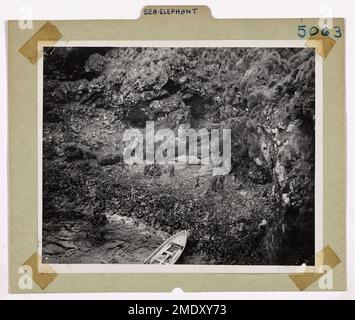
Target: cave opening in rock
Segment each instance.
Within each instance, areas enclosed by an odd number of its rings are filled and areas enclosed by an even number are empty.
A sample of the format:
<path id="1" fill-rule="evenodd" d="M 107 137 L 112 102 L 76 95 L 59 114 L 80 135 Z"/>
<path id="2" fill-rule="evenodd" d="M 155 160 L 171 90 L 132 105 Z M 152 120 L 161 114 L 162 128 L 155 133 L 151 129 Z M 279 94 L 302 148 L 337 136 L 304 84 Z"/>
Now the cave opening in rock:
<path id="1" fill-rule="evenodd" d="M 205 118 L 208 111 L 208 108 L 210 104 L 208 100 L 198 95 L 193 95 L 192 97 L 185 100 L 185 104 L 190 107 L 190 116 L 191 114 L 190 122 L 190 126 L 193 128 L 197 128 Z"/>
<path id="2" fill-rule="evenodd" d="M 144 106 L 140 105 L 132 107 L 128 110 L 126 117 L 127 123 L 132 127 L 140 128 L 144 128 L 148 119 L 148 117 Z"/>
<path id="3" fill-rule="evenodd" d="M 162 90 L 165 90 L 169 92 L 169 94 L 173 94 L 177 93 L 180 89 L 180 85 L 169 78 L 167 82 L 162 88 Z"/>

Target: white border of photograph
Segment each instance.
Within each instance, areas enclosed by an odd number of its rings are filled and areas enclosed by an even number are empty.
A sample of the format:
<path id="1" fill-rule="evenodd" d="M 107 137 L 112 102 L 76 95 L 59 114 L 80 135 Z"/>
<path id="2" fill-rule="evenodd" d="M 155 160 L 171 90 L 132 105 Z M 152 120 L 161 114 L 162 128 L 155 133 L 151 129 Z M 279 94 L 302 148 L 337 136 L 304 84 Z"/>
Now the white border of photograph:
<path id="1" fill-rule="evenodd" d="M 163 265 L 129 264 L 49 264 L 56 273 L 254 273 L 287 273 L 321 272 L 317 266 L 293 266 L 271 265 Z M 38 42 L 38 49 L 41 53 L 44 46 L 66 47 L 171 47 L 244 47 L 287 48 L 291 47 L 306 48 L 306 40 L 183 40 L 161 41 L 59 41 L 54 45 L 44 42 Z M 315 254 L 323 249 L 323 58 L 315 52 L 315 115 L 315 212 Z M 38 252 L 42 257 L 42 160 L 43 82 L 43 57 L 42 54 L 37 63 L 38 99 L 38 220 Z M 39 261 L 38 266 L 40 272 L 47 270 L 46 265 Z"/>

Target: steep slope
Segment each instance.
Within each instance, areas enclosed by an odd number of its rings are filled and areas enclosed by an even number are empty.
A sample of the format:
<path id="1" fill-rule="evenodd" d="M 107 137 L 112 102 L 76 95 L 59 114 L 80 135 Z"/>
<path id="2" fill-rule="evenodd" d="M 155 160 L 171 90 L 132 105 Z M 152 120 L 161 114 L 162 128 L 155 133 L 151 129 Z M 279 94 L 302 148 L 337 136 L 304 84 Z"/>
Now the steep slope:
<path id="1" fill-rule="evenodd" d="M 50 182 L 54 176 L 57 183 L 78 176 L 77 182 L 65 182 L 70 197 L 76 196 L 71 205 L 79 212 L 83 202 L 114 202 L 112 209 L 117 207 L 117 202 L 111 200 L 108 194 L 118 177 L 124 180 L 116 171 L 113 178 L 107 170 L 121 160 L 119 155 L 122 150 L 122 131 L 129 126 L 144 130 L 146 120 L 154 120 L 157 128 L 162 127 L 176 130 L 180 126 L 196 128 L 210 128 L 214 126 L 232 129 L 232 150 L 233 172 L 249 189 L 251 195 L 254 189 L 263 188 L 249 201 L 258 202 L 263 193 L 267 202 L 264 209 L 255 203 L 255 213 L 248 216 L 247 222 L 233 221 L 224 218 L 233 216 L 233 212 L 222 206 L 219 210 L 220 218 L 208 216 L 212 229 L 223 219 L 227 221 L 217 235 L 214 246 L 228 246 L 233 248 L 224 252 L 219 263 L 223 262 L 223 257 L 241 252 L 240 244 L 245 247 L 247 240 L 241 241 L 240 223 L 248 225 L 249 234 L 254 235 L 252 249 L 259 248 L 260 256 L 252 263 L 262 263 L 264 254 L 270 263 L 289 264 L 311 262 L 314 248 L 314 132 L 315 110 L 314 53 L 313 49 L 284 48 L 102 48 L 83 55 L 74 49 L 65 51 L 57 49 L 46 52 L 45 76 L 44 99 L 45 138 L 44 142 L 45 160 L 44 199 L 49 206 L 54 203 L 51 199 L 63 189 Z M 166 207 L 159 216 L 159 228 L 170 232 L 184 226 L 173 219 L 170 213 L 175 211 Z M 212 203 L 209 209 L 197 202 L 197 208 L 185 211 L 194 213 L 199 217 L 198 211 L 218 210 Z M 66 63 L 60 65 L 57 61 L 75 61 L 75 77 L 71 76 Z M 171 202 L 173 207 L 189 200 L 182 195 Z M 206 229 L 201 226 L 195 230 L 203 230 L 196 240 L 201 240 Z M 249 263 L 244 259 L 238 258 L 227 262 Z M 140 191 L 149 194 L 149 185 L 145 184 Z M 112 197 L 122 200 L 121 193 L 113 192 Z M 102 190 L 96 191 L 103 181 L 108 185 Z M 265 217 L 267 221 L 267 227 L 258 225 Z M 233 239 L 239 243 L 234 249 L 230 244 Z M 231 184 L 230 193 L 235 192 L 238 200 L 237 190 Z M 248 209 L 253 212 L 253 204 L 249 204 Z M 173 192 L 182 192 L 171 186 Z M 236 222 L 236 229 L 229 227 Z M 77 57 L 68 59 L 66 55 Z M 153 191 L 152 197 L 158 197 Z"/>

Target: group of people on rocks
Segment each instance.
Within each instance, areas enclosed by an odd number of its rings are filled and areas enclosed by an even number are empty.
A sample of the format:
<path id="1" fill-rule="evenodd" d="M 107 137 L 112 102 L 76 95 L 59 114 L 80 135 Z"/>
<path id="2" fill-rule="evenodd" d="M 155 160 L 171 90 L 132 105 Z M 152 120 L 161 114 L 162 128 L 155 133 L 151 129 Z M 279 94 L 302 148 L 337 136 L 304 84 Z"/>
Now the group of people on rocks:
<path id="1" fill-rule="evenodd" d="M 211 184 L 211 190 L 215 192 L 220 189 L 223 190 L 224 188 L 225 175 L 215 175 L 212 177 Z"/>
<path id="2" fill-rule="evenodd" d="M 218 192 L 218 190 L 223 190 L 225 186 L 225 180 L 226 176 L 224 175 L 212 175 L 212 177 L 210 181 L 209 188 L 206 190 L 209 191 Z M 156 167 L 159 165 L 155 164 L 150 164 L 152 165 L 146 165 L 144 168 L 144 175 L 148 175 L 153 177 L 161 174 L 161 168 Z M 168 166 L 166 171 L 169 177 L 170 178 L 175 177 L 175 166 L 172 164 L 168 165 Z M 201 182 L 199 173 L 196 173 L 193 178 L 194 179 L 194 183 L 193 185 L 195 189 L 199 188 L 201 186 Z"/>
<path id="3" fill-rule="evenodd" d="M 209 189 L 214 192 L 217 192 L 218 190 L 222 190 L 224 189 L 225 177 L 227 176 L 223 175 L 213 175 L 210 183 L 210 187 Z M 197 173 L 194 177 L 194 187 L 195 189 L 199 187 L 200 185 L 200 175 L 198 174 Z"/>
<path id="4" fill-rule="evenodd" d="M 144 168 L 144 175 L 154 176 L 158 176 L 162 174 L 162 167 L 155 163 L 153 164 L 145 165 Z M 170 178 L 175 176 L 175 167 L 173 164 L 169 164 L 167 168 L 167 172 Z"/>
<path id="5" fill-rule="evenodd" d="M 218 192 L 218 190 L 223 190 L 225 186 L 225 182 L 226 176 L 224 175 L 212 175 L 209 186 L 208 190 L 215 192 Z M 144 175 L 148 175 L 154 177 L 154 176 L 158 176 L 162 174 L 162 168 L 157 164 L 150 164 L 144 166 Z M 175 167 L 173 164 L 169 164 L 165 172 L 168 174 L 169 178 L 175 177 Z M 201 182 L 199 173 L 196 173 L 193 178 L 194 179 L 194 183 L 193 185 L 195 189 L 196 189 L 201 186 Z"/>

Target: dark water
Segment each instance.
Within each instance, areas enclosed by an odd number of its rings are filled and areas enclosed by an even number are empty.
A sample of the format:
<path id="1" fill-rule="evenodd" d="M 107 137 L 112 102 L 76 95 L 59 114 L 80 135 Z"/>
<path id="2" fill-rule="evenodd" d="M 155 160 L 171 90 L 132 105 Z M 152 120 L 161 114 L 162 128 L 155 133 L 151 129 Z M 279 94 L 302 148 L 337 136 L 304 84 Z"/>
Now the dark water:
<path id="1" fill-rule="evenodd" d="M 162 232 L 157 232 L 148 227 L 129 218 L 125 218 L 118 215 L 109 216 L 109 221 L 106 226 L 94 230 L 88 221 L 82 220 L 61 221 L 54 226 L 48 224 L 44 224 L 43 249 L 42 251 L 44 262 L 49 263 L 54 263 L 73 264 L 77 263 L 86 264 L 92 263 L 115 264 L 138 264 L 143 263 L 146 258 L 170 236 L 166 233 Z"/>

